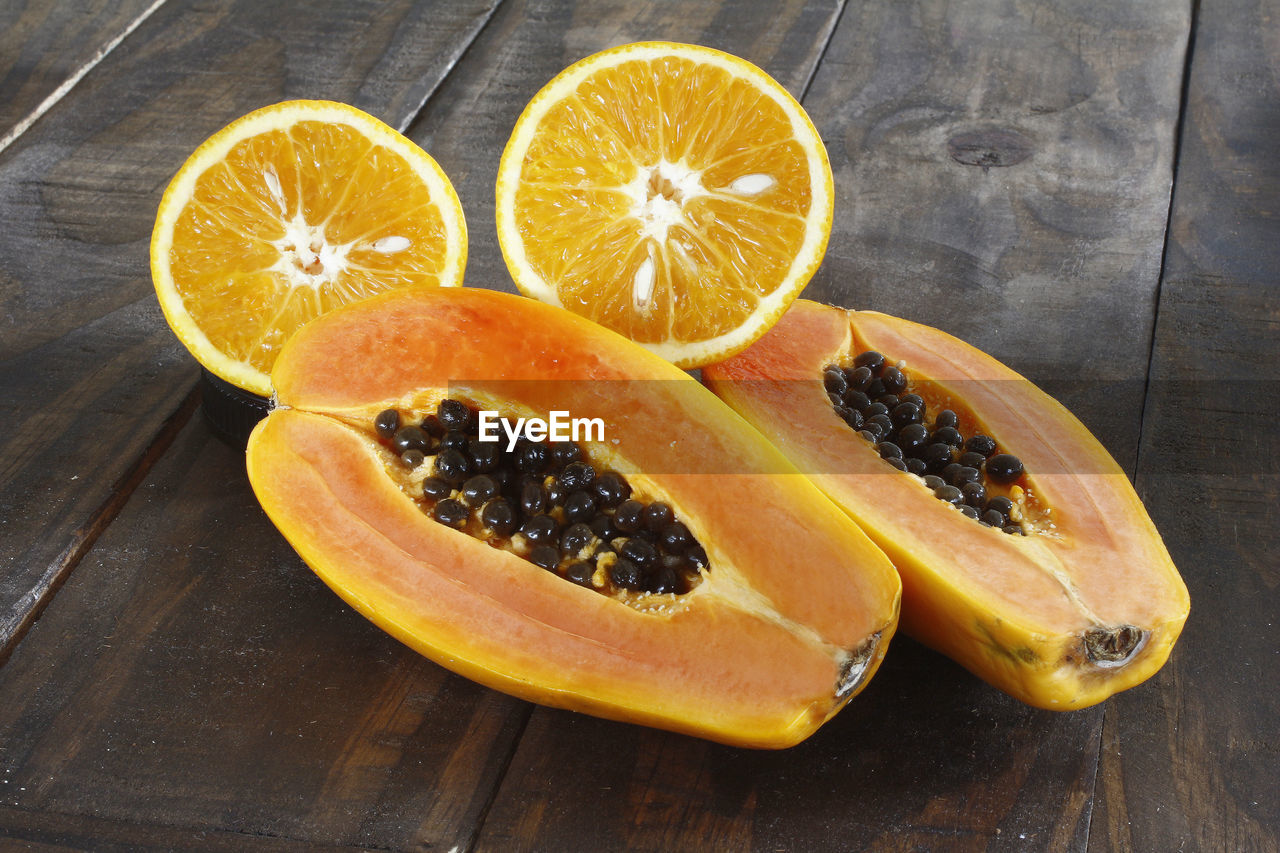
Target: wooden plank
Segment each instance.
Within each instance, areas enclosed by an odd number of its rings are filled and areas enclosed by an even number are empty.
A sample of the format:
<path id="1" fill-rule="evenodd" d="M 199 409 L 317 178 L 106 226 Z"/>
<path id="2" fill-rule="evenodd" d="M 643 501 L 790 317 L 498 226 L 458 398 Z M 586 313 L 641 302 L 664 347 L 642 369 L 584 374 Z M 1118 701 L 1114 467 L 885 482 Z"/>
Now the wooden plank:
<path id="1" fill-rule="evenodd" d="M 751 751 L 541 708 L 535 711 L 481 835 L 480 851 L 571 849 L 592 850 L 825 850 L 930 851 L 1002 849 L 1081 850 L 1088 825 L 1087 793 L 1045 783 L 1062 775 L 1090 777 L 1095 767 L 1099 714 L 1058 714 L 1032 709 L 980 684 L 950 662 L 907 640 L 897 640 L 885 666 L 862 695 L 807 742 L 784 752 Z"/>
<path id="2" fill-rule="evenodd" d="M 242 454 L 216 441 L 200 423 L 189 424 L 0 671 L 0 838 L 70 846 L 107 844 L 123 849 L 206 846 L 252 849 L 291 849 L 318 845 L 466 849 L 528 713 L 526 705 L 453 676 L 391 639 L 345 605 L 300 562 L 258 507 L 244 476 Z"/>
<path id="3" fill-rule="evenodd" d="M 59 2 L 55 0 L 34 0 L 23 3 L 8 3 L 0 6 L 0 151 L 4 148 L 46 109 L 158 7 L 158 0 L 95 0 L 91 2 Z"/>
<path id="4" fill-rule="evenodd" d="M 53 815 L 0 806 L 0 836 L 14 848 L 26 851 L 93 851 L 97 853 L 159 853 L 176 850 L 197 850 L 218 853 L 303 853 L 340 850 L 349 853 L 371 848 L 354 847 L 347 845 L 336 846 L 269 837 L 241 832 L 217 832 L 204 829 L 187 829 L 138 824 L 74 815 Z"/>
<path id="5" fill-rule="evenodd" d="M 1132 471 L 1165 219 L 1188 9 L 1152 2 L 1123 10 L 1065 10 L 1050 2 L 1023 4 L 997 17 L 981 2 L 934 4 L 867 2 L 846 8 L 804 100 L 830 150 L 837 183 L 836 222 L 826 262 L 806 296 L 890 311 L 947 328 L 1010 361 L 1039 381 L 1066 379 L 1066 398 Z M 907 639 L 897 639 L 884 668 L 865 694 L 809 742 L 781 754 L 747 752 L 537 708 L 480 836 L 480 849 L 550 849 L 571 840 L 584 849 L 824 849 L 854 847 L 879 850 L 1084 849 L 1087 839 L 1103 710 L 1057 715 L 1025 708 Z M 546 34 L 516 29 L 514 10 L 504 7 L 463 63 L 479 63 L 477 92 L 509 92 L 502 70 L 518 55 L 563 56 L 565 22 L 551 21 Z M 414 131 L 447 157 L 451 122 L 429 110 Z M 441 103 L 477 105 L 468 89 Z M 522 105 L 516 96 L 498 125 L 508 125 Z M 522 47 L 516 38 L 542 38 L 544 47 Z"/>
<path id="6" fill-rule="evenodd" d="M 156 206 L 168 179 L 202 140 L 232 119 L 263 104 L 291 97 L 325 97 L 353 103 L 403 127 L 487 20 L 496 1 L 359 3 L 325 0 L 300 16 L 281 5 L 244 1 L 211 6 L 175 0 L 161 8 L 32 128 L 0 155 L 0 292 L 5 329 L 0 341 L 0 413 L 6 428 L 0 439 L 0 513 L 8 522 L 0 528 L 0 659 L 81 552 L 84 531 L 99 528 L 98 511 L 114 503 L 114 488 L 188 394 L 195 377 L 194 363 L 166 328 L 151 290 L 146 251 Z"/>
<path id="7" fill-rule="evenodd" d="M 1144 425 L 1137 483 L 1191 590 L 1192 611 L 1180 645 L 1151 688 L 1122 697 L 1107 709 L 1091 850 L 1275 851 L 1280 848 L 1280 786 L 1276 781 L 1280 742 L 1280 629 L 1274 603 L 1280 576 L 1275 555 L 1280 552 L 1278 439 L 1280 330 L 1276 272 L 1280 269 L 1280 167 L 1273 153 L 1280 124 L 1276 31 L 1278 4 L 1209 0 L 1199 5 L 1152 366 L 1152 383 Z"/>

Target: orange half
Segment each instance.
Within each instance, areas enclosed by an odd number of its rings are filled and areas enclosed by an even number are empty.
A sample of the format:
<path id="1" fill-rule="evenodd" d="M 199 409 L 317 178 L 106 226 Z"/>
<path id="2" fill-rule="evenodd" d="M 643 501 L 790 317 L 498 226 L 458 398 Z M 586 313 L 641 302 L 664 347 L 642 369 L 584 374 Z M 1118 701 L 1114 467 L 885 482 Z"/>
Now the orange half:
<path id="1" fill-rule="evenodd" d="M 242 117 L 214 135 L 192 154 L 168 186 L 159 207 L 151 245 L 151 273 L 168 324 L 201 364 L 228 382 L 265 397 L 271 394 L 269 373 L 282 344 L 307 321 L 342 305 L 394 288 L 461 285 L 467 250 L 467 232 L 460 202 L 445 173 L 425 151 L 379 120 L 349 105 L 322 101 L 292 101 L 269 106 Z"/>
<path id="2" fill-rule="evenodd" d="M 817 269 L 825 250 L 832 222 L 833 186 L 828 158 L 816 129 L 795 99 L 763 71 L 738 57 L 699 46 L 655 42 L 626 45 L 588 57 L 559 74 L 533 98 L 516 124 L 500 163 L 496 194 L 496 219 L 500 245 L 516 285 L 527 295 L 566 308 L 625 335 L 683 368 L 719 361 L 749 345 L 776 321 Z"/>

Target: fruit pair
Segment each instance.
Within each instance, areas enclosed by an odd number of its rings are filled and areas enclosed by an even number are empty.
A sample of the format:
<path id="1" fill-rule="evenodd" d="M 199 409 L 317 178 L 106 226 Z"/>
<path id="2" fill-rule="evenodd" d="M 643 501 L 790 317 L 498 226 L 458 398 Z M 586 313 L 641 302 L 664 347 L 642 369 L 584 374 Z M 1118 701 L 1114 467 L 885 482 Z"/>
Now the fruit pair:
<path id="1" fill-rule="evenodd" d="M 534 301 L 491 291 L 434 289 L 386 294 L 312 321 L 287 344 L 273 374 L 279 405 L 254 432 L 248 451 L 250 480 L 269 516 L 319 575 L 366 616 L 424 654 L 476 680 L 536 701 L 753 746 L 784 746 L 808 735 L 858 691 L 878 664 L 897 621 L 900 588 L 905 629 L 1025 702 L 1062 710 L 1084 707 L 1147 678 L 1164 663 L 1187 615 L 1186 590 L 1125 475 L 1080 423 L 1040 391 L 993 359 L 936 330 L 870 312 L 849 312 L 799 300 L 764 338 L 734 358 L 703 369 L 704 379 L 731 408 L 682 371 L 605 328 Z M 376 435 L 379 415 L 395 404 L 398 420 L 427 427 L 445 399 L 515 417 L 564 409 L 606 423 L 605 440 L 583 445 L 584 462 L 626 477 L 628 494 L 671 507 L 706 555 L 694 582 L 676 589 L 636 587 L 633 595 L 568 573 L 569 554 L 542 565 L 535 549 L 494 538 L 483 524 L 445 526 L 421 500 L 424 478 L 451 480 L 429 498 L 470 503 L 464 461 L 439 467 L 468 437 L 439 436 L 437 464 L 408 465 Z M 918 476 L 895 468 L 833 411 L 823 379 L 824 365 L 867 349 L 890 354 L 903 363 L 904 388 L 932 407 L 946 399 L 949 429 L 991 435 L 1026 465 L 1001 498 L 1025 535 L 1011 536 L 938 500 Z M 628 559 L 630 539 L 592 530 Z"/>
<path id="2" fill-rule="evenodd" d="M 516 284 L 527 295 L 568 308 L 633 339 L 684 368 L 710 363 L 744 348 L 778 318 L 816 270 L 825 249 L 832 218 L 832 179 L 823 144 L 798 102 L 756 66 L 718 51 L 686 45 L 646 42 L 602 52 L 567 69 L 534 97 L 512 133 L 499 170 L 496 211 L 499 240 Z M 347 105 L 299 100 L 264 108 L 230 124 L 193 153 L 171 184 L 160 205 L 150 253 L 153 278 L 166 319 L 205 367 L 228 382 L 265 397 L 270 395 L 270 367 L 286 339 L 312 317 L 389 288 L 462 285 L 468 232 L 459 200 L 443 171 L 428 154 L 381 122 Z"/>

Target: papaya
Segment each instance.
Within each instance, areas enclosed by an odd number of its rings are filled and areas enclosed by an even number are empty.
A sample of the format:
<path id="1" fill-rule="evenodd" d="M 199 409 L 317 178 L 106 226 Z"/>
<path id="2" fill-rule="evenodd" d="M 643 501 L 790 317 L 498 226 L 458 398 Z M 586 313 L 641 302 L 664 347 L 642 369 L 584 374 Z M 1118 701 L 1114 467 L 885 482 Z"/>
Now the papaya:
<path id="1" fill-rule="evenodd" d="M 1188 592 L 1150 518 L 1123 471 L 1084 426 L 1054 399 L 996 359 L 940 330 L 876 312 L 846 310 L 801 300 L 753 347 L 702 372 L 704 383 L 763 433 L 861 526 L 892 560 L 903 580 L 902 629 L 1013 696 L 1039 708 L 1066 710 L 1087 707 L 1152 676 L 1167 659 L 1189 612 Z"/>
<path id="2" fill-rule="evenodd" d="M 252 488 L 268 516 L 314 572 L 352 607 L 406 645 L 466 678 L 530 701 L 750 747 L 781 748 L 805 739 L 861 689 L 877 669 L 896 627 L 902 586 L 892 565 L 863 532 L 756 431 L 693 378 L 625 338 L 562 309 L 496 291 L 467 288 L 393 292 L 343 308 L 310 322 L 286 344 L 273 368 L 274 406 L 247 442 L 247 466 Z M 598 429 L 575 436 L 556 433 L 557 413 Z"/>

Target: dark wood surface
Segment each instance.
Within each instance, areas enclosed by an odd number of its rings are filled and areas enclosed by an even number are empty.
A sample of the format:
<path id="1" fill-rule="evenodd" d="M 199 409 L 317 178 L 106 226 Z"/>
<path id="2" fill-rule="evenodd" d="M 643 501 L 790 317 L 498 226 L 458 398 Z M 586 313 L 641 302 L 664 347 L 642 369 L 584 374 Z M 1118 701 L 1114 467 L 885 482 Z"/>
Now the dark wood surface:
<path id="1" fill-rule="evenodd" d="M 0 499 L 0 550 L 6 561 L 0 576 L 0 655 L 4 654 L 117 508 L 140 461 L 154 458 L 148 447 L 172 439 L 165 425 L 193 388 L 193 363 L 165 325 L 149 281 L 147 247 L 159 197 L 176 169 L 205 138 L 242 113 L 285 98 L 308 97 L 350 101 L 398 127 L 405 127 L 493 12 L 491 1 L 351 4 L 342 0 L 314 3 L 306 14 L 296 15 L 280 4 L 256 2 L 201 4 L 171 0 L 155 12 L 0 156 L 0 298 L 5 320 L 0 356 L 5 429 L 0 439 L 5 474 Z"/>
<path id="2" fill-rule="evenodd" d="M 73 3 L 35 0 L 0 10 L 0 241 L 0 846 L 37 849 L 832 850 L 1280 850 L 1280 721 L 1277 538 L 1280 198 L 1280 10 L 1275 2 L 1014 3 L 782 2 L 767 3 L 315 2 L 304 11 L 262 2 Z M 801 98 L 826 140 L 837 182 L 837 211 L 829 254 L 806 296 L 902 314 L 960 334 L 1058 392 L 1130 471 L 1192 592 L 1192 617 L 1169 665 L 1153 680 L 1089 710 L 1058 715 L 1024 707 L 903 637 L 865 693 L 809 741 L 784 753 L 751 752 L 529 705 L 474 685 L 410 653 L 343 605 L 305 568 L 255 505 L 239 453 L 215 440 L 199 416 L 195 364 L 170 334 L 152 297 L 145 254 L 156 203 L 169 177 L 206 135 L 247 110 L 286 97 L 323 97 L 351 102 L 408 131 L 452 176 L 469 219 L 471 285 L 511 289 L 493 232 L 493 186 L 500 149 L 526 100 L 561 67 L 604 46 L 653 37 L 705 43 L 751 58 Z"/>
<path id="3" fill-rule="evenodd" d="M 1145 690 L 1119 696 L 1107 704 L 1091 848 L 1114 849 L 1275 851 L 1280 848 L 1280 582 L 1280 490 L 1276 440 L 1280 410 L 1280 166 L 1272 141 L 1280 131 L 1280 40 L 1276 7 L 1231 0 L 1206 0 L 1200 5 L 1189 77 L 1145 408 L 1136 483 L 1187 579 L 1193 605 L 1179 651 L 1161 674 Z"/>
<path id="4" fill-rule="evenodd" d="M 67 91 L 92 70 L 121 41 L 133 32 L 160 4 L 153 0 L 100 0 L 80 3 L 12 2 L 0 5 L 0 151 L 20 135 Z"/>

